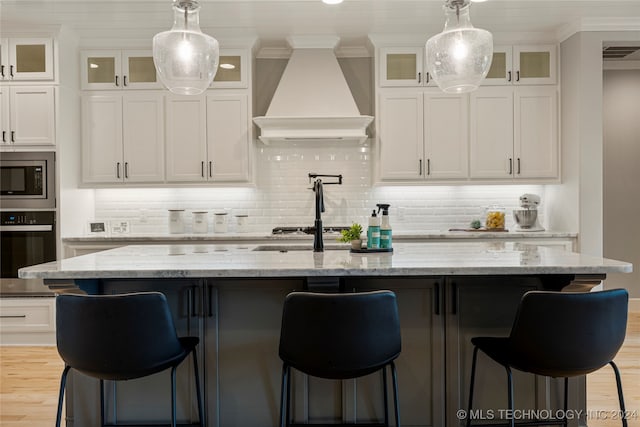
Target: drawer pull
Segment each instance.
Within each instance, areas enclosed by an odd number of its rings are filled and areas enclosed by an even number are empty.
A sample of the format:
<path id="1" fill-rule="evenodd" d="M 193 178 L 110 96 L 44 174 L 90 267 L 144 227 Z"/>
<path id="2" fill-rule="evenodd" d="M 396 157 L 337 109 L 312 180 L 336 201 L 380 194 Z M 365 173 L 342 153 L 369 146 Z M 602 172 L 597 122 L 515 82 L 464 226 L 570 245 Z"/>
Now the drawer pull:
<path id="1" fill-rule="evenodd" d="M 0 318 L 26 318 L 26 315 L 0 315 Z"/>

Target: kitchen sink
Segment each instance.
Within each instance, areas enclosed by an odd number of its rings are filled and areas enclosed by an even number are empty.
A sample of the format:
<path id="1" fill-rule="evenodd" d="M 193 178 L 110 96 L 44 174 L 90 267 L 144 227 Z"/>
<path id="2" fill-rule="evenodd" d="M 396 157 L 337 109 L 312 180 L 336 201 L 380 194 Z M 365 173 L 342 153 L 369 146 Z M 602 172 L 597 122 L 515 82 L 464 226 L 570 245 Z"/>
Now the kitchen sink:
<path id="1" fill-rule="evenodd" d="M 264 251 L 277 252 L 300 251 L 313 251 L 313 244 L 311 243 L 301 245 L 259 245 L 253 248 L 252 251 Z M 344 244 L 324 244 L 324 250 L 346 250 L 350 249 L 350 245 Z"/>

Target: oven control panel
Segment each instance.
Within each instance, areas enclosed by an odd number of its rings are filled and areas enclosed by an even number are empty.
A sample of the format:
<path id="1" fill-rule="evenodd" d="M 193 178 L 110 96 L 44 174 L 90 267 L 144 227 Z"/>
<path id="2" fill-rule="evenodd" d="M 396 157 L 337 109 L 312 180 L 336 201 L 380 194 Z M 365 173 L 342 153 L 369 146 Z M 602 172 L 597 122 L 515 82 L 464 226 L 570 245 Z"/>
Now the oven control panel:
<path id="1" fill-rule="evenodd" d="M 55 212 L 49 211 L 14 211 L 10 212 L 0 212 L 0 225 L 30 225 L 51 224 L 55 224 Z"/>

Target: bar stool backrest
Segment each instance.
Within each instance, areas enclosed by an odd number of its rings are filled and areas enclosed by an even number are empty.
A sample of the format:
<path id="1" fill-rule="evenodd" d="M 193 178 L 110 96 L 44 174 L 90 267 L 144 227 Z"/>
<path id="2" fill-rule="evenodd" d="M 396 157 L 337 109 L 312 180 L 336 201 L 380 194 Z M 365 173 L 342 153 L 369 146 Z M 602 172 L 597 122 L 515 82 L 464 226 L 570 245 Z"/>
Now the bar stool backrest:
<path id="1" fill-rule="evenodd" d="M 288 295 L 285 300 L 283 312 L 279 351 L 280 358 L 286 363 L 296 369 L 313 376 L 331 379 L 356 378 L 376 371 L 397 358 L 401 350 L 400 325 L 397 304 L 395 294 L 390 291 L 374 291 L 358 293 L 321 293 L 295 292 Z"/>
<path id="2" fill-rule="evenodd" d="M 540 375 L 555 377 L 568 377 L 587 374 L 600 368 L 612 361 L 625 339 L 628 307 L 628 293 L 623 288 L 605 291 L 580 293 L 531 291 L 525 294 L 521 301 L 510 336 L 509 343 L 510 360 L 517 369 Z"/>
<path id="3" fill-rule="evenodd" d="M 175 362 L 184 359 L 187 355 L 177 336 L 176 331 L 166 298 L 162 293 L 155 292 L 113 295 L 83 295 L 63 294 L 56 297 L 56 331 L 58 351 L 65 363 L 75 369 L 89 376 L 107 380 L 122 380 L 142 377 L 165 369 Z"/>

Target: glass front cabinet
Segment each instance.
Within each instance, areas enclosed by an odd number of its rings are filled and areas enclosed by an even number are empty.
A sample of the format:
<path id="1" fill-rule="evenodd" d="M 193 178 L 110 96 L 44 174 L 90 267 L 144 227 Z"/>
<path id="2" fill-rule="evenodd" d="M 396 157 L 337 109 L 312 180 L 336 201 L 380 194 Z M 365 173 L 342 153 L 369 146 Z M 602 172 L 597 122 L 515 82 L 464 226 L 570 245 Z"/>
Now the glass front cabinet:
<path id="1" fill-rule="evenodd" d="M 132 89 L 160 89 L 164 87 L 157 77 L 151 50 L 95 50 L 95 51 L 81 51 L 82 89 L 87 90 Z"/>
<path id="2" fill-rule="evenodd" d="M 53 38 L 0 38 L 0 81 L 20 81 L 53 80 L 54 76 L 53 43 Z"/>
<path id="3" fill-rule="evenodd" d="M 219 65 L 215 76 L 211 86 L 213 88 L 248 88 L 248 64 L 249 58 L 247 49 L 220 49 Z"/>
<path id="4" fill-rule="evenodd" d="M 495 45 L 492 64 L 483 85 L 507 85 L 512 84 L 521 85 L 557 84 L 557 58 L 555 45 L 523 45 L 505 46 Z"/>

